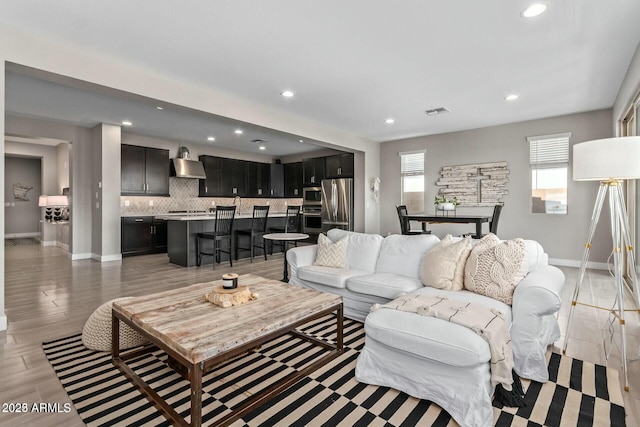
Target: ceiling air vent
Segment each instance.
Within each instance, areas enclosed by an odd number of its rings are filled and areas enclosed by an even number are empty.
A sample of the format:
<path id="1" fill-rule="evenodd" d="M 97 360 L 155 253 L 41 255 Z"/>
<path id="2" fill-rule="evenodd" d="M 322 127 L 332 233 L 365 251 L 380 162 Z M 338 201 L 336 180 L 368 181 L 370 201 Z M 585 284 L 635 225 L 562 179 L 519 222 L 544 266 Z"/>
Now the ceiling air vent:
<path id="1" fill-rule="evenodd" d="M 438 107 L 440 108 L 430 109 L 425 111 L 425 112 L 428 116 L 432 116 L 447 113 L 451 111 L 444 107 Z"/>

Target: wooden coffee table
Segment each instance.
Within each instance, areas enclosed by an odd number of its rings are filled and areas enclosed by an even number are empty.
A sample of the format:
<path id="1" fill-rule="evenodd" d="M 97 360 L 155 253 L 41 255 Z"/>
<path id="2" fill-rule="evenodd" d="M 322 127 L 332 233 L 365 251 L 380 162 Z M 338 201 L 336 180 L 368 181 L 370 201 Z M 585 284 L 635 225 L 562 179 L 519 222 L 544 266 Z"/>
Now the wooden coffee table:
<path id="1" fill-rule="evenodd" d="M 343 349 L 343 308 L 340 296 L 302 288 L 252 275 L 239 276 L 239 285 L 248 285 L 251 291 L 259 294 L 258 299 L 238 306 L 223 308 L 205 301 L 204 295 L 221 284 L 220 280 L 139 297 L 113 304 L 112 315 L 112 349 L 113 363 L 173 424 L 183 426 L 202 426 L 202 376 L 215 366 L 283 335 L 290 334 L 325 348 L 326 354 L 300 370 L 293 373 L 251 397 L 216 421 L 214 425 L 227 426 L 342 353 Z M 173 361 L 180 365 L 191 385 L 191 423 L 186 422 L 167 402 L 127 365 L 126 361 L 154 350 L 156 346 L 165 351 Z M 335 313 L 337 333 L 335 344 L 309 336 L 294 329 L 303 324 L 331 313 Z M 150 341 L 153 345 L 120 353 L 118 346 L 120 321 L 130 326 Z"/>

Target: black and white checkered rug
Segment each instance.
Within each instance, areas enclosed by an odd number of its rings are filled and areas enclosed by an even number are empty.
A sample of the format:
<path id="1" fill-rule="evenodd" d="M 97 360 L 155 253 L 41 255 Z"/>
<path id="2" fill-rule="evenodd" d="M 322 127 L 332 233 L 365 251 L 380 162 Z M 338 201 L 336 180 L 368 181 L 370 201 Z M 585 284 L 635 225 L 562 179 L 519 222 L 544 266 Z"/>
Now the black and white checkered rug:
<path id="1" fill-rule="evenodd" d="M 454 426 L 458 425 L 447 413 L 431 402 L 414 398 L 392 389 L 358 383 L 354 377 L 356 360 L 364 342 L 364 330 L 361 323 L 345 319 L 345 353 L 297 383 L 267 403 L 237 421 L 233 426 Z M 617 371 L 550 352 L 548 358 L 551 381 L 545 384 L 523 381 L 528 406 L 524 408 L 494 408 L 495 426 L 625 426 L 625 414 Z M 169 426 L 168 422 L 149 402 L 111 363 L 110 354 L 92 351 L 83 347 L 80 334 L 43 344 L 44 352 L 84 422 L 90 426 Z M 297 338 L 286 336 L 262 346 L 259 350 L 228 362 L 206 375 L 203 381 L 203 425 L 215 425 L 215 420 L 241 402 L 245 397 L 275 382 L 295 369 L 299 369 L 321 355 L 321 349 Z M 128 363 L 185 418 L 189 412 L 189 384 L 167 366 L 165 352 L 155 351 Z M 330 338 L 335 334 L 335 320 L 319 320 L 301 327 L 308 333 Z"/>

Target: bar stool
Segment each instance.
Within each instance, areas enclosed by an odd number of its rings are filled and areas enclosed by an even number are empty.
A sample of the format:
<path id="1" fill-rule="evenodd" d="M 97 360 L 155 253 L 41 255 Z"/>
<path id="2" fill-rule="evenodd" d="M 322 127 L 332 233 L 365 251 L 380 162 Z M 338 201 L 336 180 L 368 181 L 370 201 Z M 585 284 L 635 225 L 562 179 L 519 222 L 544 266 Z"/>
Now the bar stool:
<path id="1" fill-rule="evenodd" d="M 253 211 L 252 225 L 250 229 L 243 229 L 235 230 L 236 240 L 235 259 L 238 259 L 239 250 L 249 250 L 251 254 L 251 262 L 253 262 L 254 252 L 254 248 L 259 248 L 263 250 L 265 261 L 267 260 L 266 247 L 266 243 L 262 237 L 266 232 L 267 219 L 269 210 L 269 205 L 263 206 L 254 206 Z M 249 243 L 249 247 L 244 247 L 240 246 L 240 236 L 249 236 L 250 240 Z M 256 242 L 256 236 L 263 243 Z"/>
<path id="2" fill-rule="evenodd" d="M 269 227 L 269 233 L 286 233 L 299 232 L 299 220 L 300 206 L 287 206 L 285 221 L 284 227 Z M 270 254 L 273 254 L 273 246 L 275 245 L 280 246 L 284 249 L 286 242 L 282 241 L 271 241 Z M 293 245 L 297 247 L 297 242 L 294 240 Z"/>
<path id="3" fill-rule="evenodd" d="M 214 230 L 211 232 L 202 232 L 197 234 L 196 245 L 196 255 L 197 253 L 196 263 L 197 267 L 201 265 L 202 256 L 213 256 L 214 258 L 212 263 L 215 270 L 216 261 L 220 264 L 220 252 L 228 254 L 230 266 L 232 266 L 232 258 L 231 254 L 233 225 L 236 208 L 235 206 L 218 206 L 216 209 L 214 225 Z M 211 252 L 207 252 L 202 249 L 203 240 L 213 240 L 213 248 Z M 226 241 L 226 250 L 222 250 L 221 243 Z"/>

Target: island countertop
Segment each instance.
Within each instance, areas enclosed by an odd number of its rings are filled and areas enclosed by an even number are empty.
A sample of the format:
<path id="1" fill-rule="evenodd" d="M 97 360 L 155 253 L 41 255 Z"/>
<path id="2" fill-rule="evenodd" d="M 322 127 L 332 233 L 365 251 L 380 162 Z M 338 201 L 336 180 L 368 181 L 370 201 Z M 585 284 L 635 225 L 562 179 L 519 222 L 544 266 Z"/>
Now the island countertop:
<path id="1" fill-rule="evenodd" d="M 182 213 L 178 214 L 168 214 L 154 215 L 154 218 L 162 220 L 179 221 L 192 221 L 211 220 L 215 220 L 215 213 L 207 213 L 187 214 Z M 253 217 L 253 213 L 244 213 L 240 214 L 236 214 L 234 219 L 250 219 Z M 273 218 L 286 217 L 286 213 L 269 213 L 268 217 Z"/>

